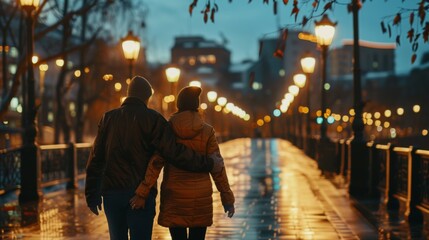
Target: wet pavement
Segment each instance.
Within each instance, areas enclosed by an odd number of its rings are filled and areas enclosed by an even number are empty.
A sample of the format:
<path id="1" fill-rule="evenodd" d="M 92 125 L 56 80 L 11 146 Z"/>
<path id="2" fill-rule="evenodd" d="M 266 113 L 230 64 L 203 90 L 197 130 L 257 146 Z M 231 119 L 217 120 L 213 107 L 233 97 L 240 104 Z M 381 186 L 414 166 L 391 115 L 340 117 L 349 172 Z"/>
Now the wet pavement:
<path id="1" fill-rule="evenodd" d="M 223 210 L 218 192 L 214 192 L 214 225 L 208 229 L 207 239 L 322 239 L 330 240 L 337 239 L 390 239 L 376 229 L 353 208 L 345 190 L 337 189 L 327 180 L 320 176 L 316 163 L 287 141 L 275 139 L 238 139 L 221 144 L 221 151 L 225 159 L 230 183 L 236 198 L 236 215 L 231 219 L 227 218 Z M 109 239 L 106 220 L 103 211 L 99 217 L 94 215 L 86 208 L 82 187 L 74 191 L 61 190 L 46 194 L 38 205 L 18 206 L 13 197 L 7 200 L 0 196 L 0 239 Z M 154 224 L 153 239 L 170 239 L 168 229 Z"/>

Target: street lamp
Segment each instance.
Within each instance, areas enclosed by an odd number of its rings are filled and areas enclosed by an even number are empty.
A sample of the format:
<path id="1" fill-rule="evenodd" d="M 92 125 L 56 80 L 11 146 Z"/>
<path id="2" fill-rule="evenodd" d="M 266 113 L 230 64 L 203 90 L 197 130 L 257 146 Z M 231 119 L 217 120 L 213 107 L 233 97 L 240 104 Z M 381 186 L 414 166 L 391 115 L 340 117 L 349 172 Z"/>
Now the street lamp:
<path id="1" fill-rule="evenodd" d="M 306 79 L 306 75 L 299 73 L 300 74 L 296 74 L 293 76 L 293 80 L 296 86 L 300 87 L 298 88 L 303 88 L 305 86 L 307 78 Z"/>
<path id="2" fill-rule="evenodd" d="M 208 101 L 212 103 L 216 101 L 217 97 L 217 92 L 215 91 L 209 91 L 207 94 Z"/>
<path id="3" fill-rule="evenodd" d="M 219 97 L 217 100 L 217 103 L 222 107 L 224 107 L 227 103 L 227 98 L 223 97 Z"/>
<path id="4" fill-rule="evenodd" d="M 324 117 L 326 110 L 326 92 L 324 88 L 326 81 L 327 63 L 326 65 L 327 57 L 327 53 L 329 46 L 332 42 L 335 33 L 335 29 L 336 23 L 332 22 L 325 13 L 320 20 L 315 22 L 315 31 L 317 43 L 321 47 L 322 51 L 322 83 L 321 104 L 322 114 L 323 120 L 321 126 L 321 131 L 320 136 L 321 140 L 325 139 L 327 135 L 326 131 L 327 131 L 326 119 Z"/>
<path id="5" fill-rule="evenodd" d="M 351 10 L 353 18 L 353 107 L 356 113 L 352 123 L 353 135 L 352 141 L 350 143 L 350 160 L 351 166 L 350 179 L 349 192 L 351 196 L 358 197 L 362 196 L 372 191 L 372 190 L 367 187 L 371 184 L 366 176 L 370 174 L 369 170 L 371 167 L 369 161 L 361 161 L 366 158 L 368 149 L 366 146 L 364 135 L 364 124 L 362 116 L 363 110 L 361 75 L 360 58 L 359 31 L 359 14 L 361 6 L 361 1 L 357 0 L 351 0 Z M 366 172 L 362 170 L 366 168 Z"/>
<path id="6" fill-rule="evenodd" d="M 44 106 L 45 100 L 44 96 L 45 84 L 45 77 L 46 73 L 49 68 L 48 64 L 39 64 L 39 95 L 40 103 L 38 120 L 39 130 L 39 140 L 44 141 L 43 125 L 44 121 L 44 116 L 46 116 L 46 110 Z"/>
<path id="7" fill-rule="evenodd" d="M 296 103 L 296 107 L 298 110 L 296 116 L 298 119 L 297 123 L 299 140 L 297 143 L 298 143 L 300 147 L 303 147 L 304 137 L 304 133 L 303 124 L 301 118 L 301 113 L 300 106 L 302 101 L 302 97 L 304 96 L 300 96 L 300 97 L 297 104 Z M 293 80 L 296 86 L 300 88 L 298 89 L 304 88 L 304 87 L 306 84 L 306 75 L 302 74 L 303 73 L 298 73 L 293 76 Z"/>
<path id="8" fill-rule="evenodd" d="M 134 35 L 132 31 L 128 31 L 128 32 L 127 36 L 122 39 L 122 47 L 125 59 L 129 61 L 129 79 L 131 79 L 133 74 L 133 65 L 134 61 L 136 61 L 138 57 L 140 48 L 140 41 L 138 37 Z"/>
<path id="9" fill-rule="evenodd" d="M 207 98 L 210 104 L 210 105 L 214 105 L 213 104 L 217 99 L 217 92 L 215 91 L 211 91 L 207 92 Z M 215 121 L 214 120 L 214 110 L 212 106 L 210 110 L 209 110 L 211 113 L 211 120 L 214 124 Z"/>
<path id="10" fill-rule="evenodd" d="M 314 57 L 313 57 L 308 53 L 306 53 L 300 62 L 303 71 L 306 76 L 307 81 L 306 92 L 307 96 L 306 103 L 308 110 L 306 120 L 306 135 L 307 141 L 305 141 L 306 144 L 305 149 L 307 153 L 308 151 L 309 142 L 309 138 L 311 135 L 311 112 L 310 103 L 311 105 L 310 98 L 311 94 L 310 93 L 310 86 L 311 80 L 310 82 L 310 77 L 314 72 L 316 61 Z"/>
<path id="11" fill-rule="evenodd" d="M 39 199 L 41 195 L 40 186 L 40 180 L 38 168 L 37 149 L 35 141 L 37 133 L 36 124 L 36 118 L 37 110 L 35 104 L 35 84 L 33 64 L 32 60 L 33 56 L 34 42 L 34 33 L 33 35 L 34 19 L 33 12 L 39 5 L 39 0 L 21 0 L 20 4 L 22 8 L 26 13 L 27 43 L 26 56 L 27 78 L 23 85 L 23 91 L 24 106 L 22 116 L 22 126 L 24 131 L 22 136 L 23 144 L 21 152 L 21 189 L 19 197 L 19 202 L 24 202 L 35 201 Z"/>
<path id="12" fill-rule="evenodd" d="M 196 80 L 194 80 L 190 82 L 189 85 L 190 86 L 202 87 L 200 86 L 202 85 L 200 81 Z"/>
<path id="13" fill-rule="evenodd" d="M 175 67 L 169 67 L 165 70 L 166 78 L 167 76 L 167 80 L 171 85 L 171 93 L 174 97 L 174 100 L 172 101 L 173 105 L 173 109 L 176 109 L 175 102 L 176 97 L 177 93 L 177 86 L 181 71 L 179 68 Z"/>
<path id="14" fill-rule="evenodd" d="M 223 97 L 218 97 L 217 100 L 217 104 L 221 106 L 222 110 L 223 110 L 228 101 L 227 98 Z M 223 137 L 224 135 L 224 119 L 222 111 L 221 110 L 221 114 L 220 118 L 221 117 L 220 121 L 221 123 L 220 132 L 220 136 Z"/>

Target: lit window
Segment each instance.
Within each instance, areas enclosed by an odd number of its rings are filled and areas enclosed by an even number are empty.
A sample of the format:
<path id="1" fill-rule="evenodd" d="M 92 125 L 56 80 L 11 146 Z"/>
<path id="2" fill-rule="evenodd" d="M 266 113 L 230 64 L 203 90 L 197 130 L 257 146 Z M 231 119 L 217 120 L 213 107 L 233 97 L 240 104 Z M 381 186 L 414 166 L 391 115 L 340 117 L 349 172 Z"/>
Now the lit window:
<path id="1" fill-rule="evenodd" d="M 195 57 L 190 57 L 188 61 L 189 65 L 193 66 L 194 65 L 196 64 L 196 60 Z"/>
<path id="2" fill-rule="evenodd" d="M 331 87 L 329 83 L 325 83 L 324 85 L 324 89 L 327 91 L 330 90 L 330 86 Z"/>
<path id="3" fill-rule="evenodd" d="M 122 88 L 122 84 L 118 82 L 116 83 L 115 83 L 114 87 L 116 92 L 119 92 Z"/>
<path id="4" fill-rule="evenodd" d="M 268 123 L 271 122 L 271 117 L 267 115 L 265 116 L 264 117 L 264 121 Z"/>
<path id="5" fill-rule="evenodd" d="M 5 52 L 9 52 L 9 46 L 5 46 Z M 3 52 L 3 46 L 0 46 L 0 52 Z"/>
<path id="6" fill-rule="evenodd" d="M 207 63 L 207 57 L 202 55 L 203 56 L 199 56 L 199 61 L 203 64 Z"/>
<path id="7" fill-rule="evenodd" d="M 11 49 L 9 53 L 10 55 L 10 57 L 14 58 L 18 57 L 19 53 L 18 55 L 18 49 L 15 47 L 11 47 Z"/>
<path id="8" fill-rule="evenodd" d="M 69 109 L 70 111 L 74 111 L 76 108 L 74 103 L 73 102 L 69 104 Z"/>
<path id="9" fill-rule="evenodd" d="M 216 58 L 215 55 L 208 55 L 207 58 L 208 63 L 213 64 L 217 63 L 216 62 Z"/>
<path id="10" fill-rule="evenodd" d="M 9 71 L 11 74 L 15 74 L 17 69 L 17 65 L 13 64 L 12 63 L 9 67 Z"/>
<path id="11" fill-rule="evenodd" d="M 53 122 L 54 120 L 54 116 L 53 112 L 49 112 L 47 118 L 49 122 Z"/>

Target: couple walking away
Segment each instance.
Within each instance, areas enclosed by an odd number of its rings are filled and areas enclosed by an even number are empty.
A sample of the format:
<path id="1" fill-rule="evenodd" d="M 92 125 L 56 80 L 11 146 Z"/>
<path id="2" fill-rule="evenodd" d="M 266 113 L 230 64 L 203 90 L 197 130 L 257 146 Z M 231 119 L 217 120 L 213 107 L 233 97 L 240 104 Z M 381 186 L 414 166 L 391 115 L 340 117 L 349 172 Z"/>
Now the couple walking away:
<path id="1" fill-rule="evenodd" d="M 177 111 L 167 122 L 161 114 L 147 107 L 148 101 L 153 92 L 151 85 L 145 78 L 136 75 L 128 86 L 128 96 L 119 108 L 106 112 L 99 123 L 98 131 L 88 163 L 85 190 L 87 205 L 92 212 L 97 215 L 103 203 L 111 240 L 131 239 L 142 240 L 151 239 L 156 203 L 157 179 L 163 167 L 164 171 L 161 187 L 161 202 L 158 223 L 164 227 L 168 227 L 173 240 L 194 240 L 205 239 L 207 227 L 212 225 L 213 212 L 211 175 L 220 194 L 224 209 L 231 218 L 235 212 L 234 196 L 230 188 L 223 161 L 221 156 L 213 127 L 205 123 L 198 111 L 201 87 L 186 87 L 181 90 L 177 98 Z"/>

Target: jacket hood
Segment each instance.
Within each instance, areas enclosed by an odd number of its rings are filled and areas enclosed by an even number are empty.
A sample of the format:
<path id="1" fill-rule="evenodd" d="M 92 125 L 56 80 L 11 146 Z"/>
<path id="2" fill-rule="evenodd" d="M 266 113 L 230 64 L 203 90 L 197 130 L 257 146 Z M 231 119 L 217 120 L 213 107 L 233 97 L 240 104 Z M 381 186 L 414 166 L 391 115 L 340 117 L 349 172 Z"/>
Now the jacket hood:
<path id="1" fill-rule="evenodd" d="M 189 139 L 193 138 L 200 133 L 204 126 L 204 122 L 201 116 L 198 112 L 190 111 L 185 111 L 181 112 L 178 112 L 171 116 L 170 120 L 169 120 L 176 135 L 178 137 L 182 139 Z"/>

